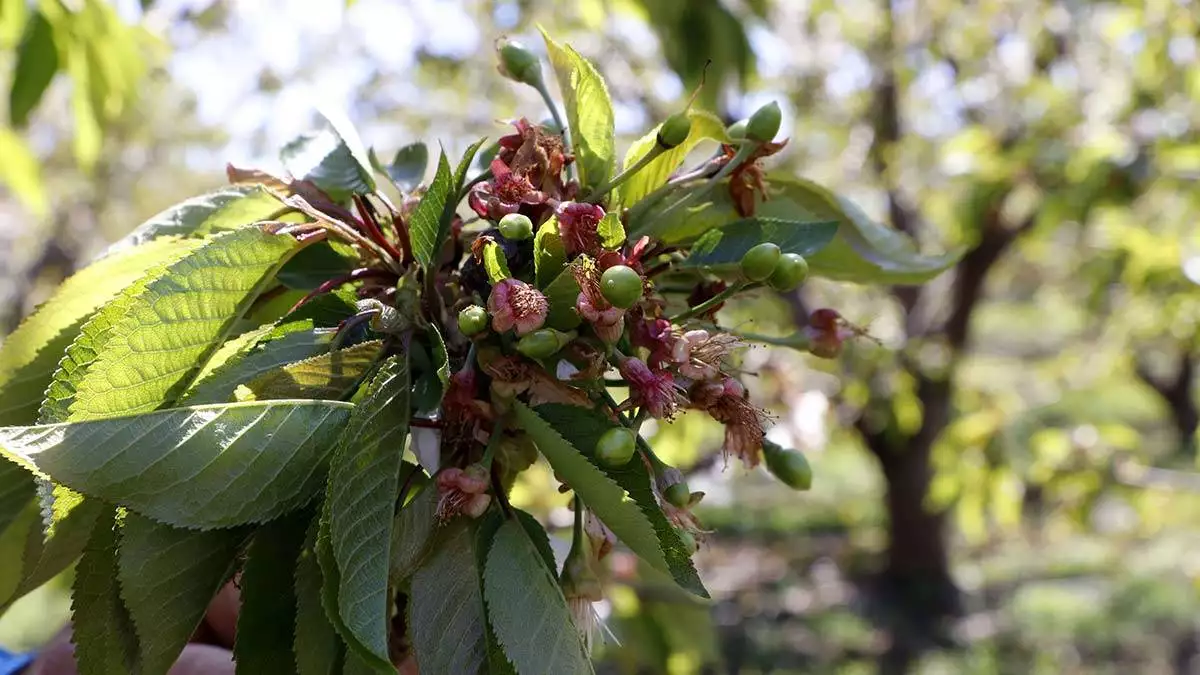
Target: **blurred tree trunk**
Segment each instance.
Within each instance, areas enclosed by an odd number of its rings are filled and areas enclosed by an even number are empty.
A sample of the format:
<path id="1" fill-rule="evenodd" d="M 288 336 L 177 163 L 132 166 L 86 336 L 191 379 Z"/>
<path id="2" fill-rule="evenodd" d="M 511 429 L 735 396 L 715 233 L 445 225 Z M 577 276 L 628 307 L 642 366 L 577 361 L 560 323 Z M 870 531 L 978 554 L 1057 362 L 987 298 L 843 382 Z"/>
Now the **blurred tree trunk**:
<path id="1" fill-rule="evenodd" d="M 1197 453 L 1197 432 L 1200 428 L 1200 411 L 1192 394 L 1195 381 L 1195 359 L 1191 351 L 1191 345 L 1186 343 L 1181 346 L 1177 364 L 1173 372 L 1166 377 L 1154 374 L 1146 365 L 1140 362 L 1135 365 L 1138 377 L 1156 392 L 1168 408 L 1178 440 L 1181 457 L 1194 458 Z"/>

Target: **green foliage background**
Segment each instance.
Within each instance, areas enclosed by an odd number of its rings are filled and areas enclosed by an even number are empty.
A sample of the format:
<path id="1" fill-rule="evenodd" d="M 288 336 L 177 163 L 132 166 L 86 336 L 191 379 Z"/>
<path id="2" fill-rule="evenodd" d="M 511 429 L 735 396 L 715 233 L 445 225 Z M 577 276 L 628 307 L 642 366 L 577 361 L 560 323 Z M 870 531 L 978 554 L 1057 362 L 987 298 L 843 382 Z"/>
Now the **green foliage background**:
<path id="1" fill-rule="evenodd" d="M 1192 4 L 1161 1 L 1067 4 L 1029 0 L 984 4 L 673 0 L 496 3 L 462 0 L 450 4 L 477 33 L 470 48 L 447 53 L 414 40 L 412 69 L 378 67 L 352 46 L 364 20 L 396 20 L 368 1 L 347 8 L 330 50 L 311 44 L 286 74 L 259 67 L 248 45 L 239 67 L 254 69 L 260 93 L 274 95 L 348 65 L 369 71 L 351 100 L 354 119 L 378 119 L 363 135 L 379 148 L 444 138 L 455 156 L 480 133 L 499 134 L 495 120 L 542 110 L 537 98 L 494 77 L 491 39 L 509 33 L 536 44 L 535 20 L 598 64 L 618 104 L 616 156 L 680 104 L 712 58 L 700 103 L 730 121 L 775 95 L 786 100 L 785 133 L 792 139 L 776 167 L 838 188 L 933 252 L 966 246 L 964 263 L 921 291 L 813 284 L 794 299 L 730 307 L 727 314 L 755 333 L 787 335 L 812 307 L 834 306 L 883 342 L 861 342 L 840 362 L 818 362 L 786 350 L 752 350 L 744 368 L 760 374 L 752 394 L 778 417 L 781 439 L 808 450 L 817 476 L 812 492 L 797 496 L 760 475 L 712 461 L 720 431 L 688 417 L 654 441 L 677 463 L 697 465 L 692 487 L 711 491 L 701 515 L 713 531 L 697 561 L 718 603 L 709 611 L 655 587 L 612 585 L 612 624 L 622 643 L 602 650 L 607 668 L 687 673 L 718 660 L 735 672 L 865 672 L 879 665 L 928 672 L 1177 672 L 1196 657 L 1200 588 L 1195 366 L 1200 343 L 1200 238 L 1194 182 L 1200 170 L 1200 69 L 1196 68 L 1200 18 Z M 60 279 L 163 206 L 222 184 L 221 161 L 269 155 L 271 127 L 292 111 L 274 110 L 254 135 L 203 119 L 197 105 L 217 87 L 173 76 L 173 60 L 248 30 L 234 3 L 211 2 L 186 10 L 147 3 L 141 13 L 94 0 L 78 3 L 1 1 L 0 68 L 11 96 L 0 138 L 0 242 L 0 333 L 8 333 Z M 946 546 L 950 576 L 963 593 L 959 616 L 947 622 L 918 597 L 897 592 L 889 552 L 888 485 L 924 454 L 929 489 L 903 492 L 902 507 L 945 514 L 915 526 Z M 17 605 L 0 623 L 2 642 L 23 648 L 48 638 L 66 611 L 62 578 Z M 549 471 L 544 484 L 517 487 L 522 507 L 553 515 L 564 504 L 546 499 Z M 938 572 L 927 549 L 913 553 L 923 579 Z M 411 2 L 400 11 L 422 22 L 425 4 Z"/>

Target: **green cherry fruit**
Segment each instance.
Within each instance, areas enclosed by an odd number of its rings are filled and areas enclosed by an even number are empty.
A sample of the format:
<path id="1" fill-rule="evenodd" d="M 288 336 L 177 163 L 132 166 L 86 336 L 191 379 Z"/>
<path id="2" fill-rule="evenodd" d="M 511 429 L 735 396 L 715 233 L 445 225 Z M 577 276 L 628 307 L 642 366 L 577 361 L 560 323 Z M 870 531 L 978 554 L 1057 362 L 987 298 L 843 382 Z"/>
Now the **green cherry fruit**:
<path id="1" fill-rule="evenodd" d="M 772 141 L 779 131 L 781 124 L 781 110 L 777 102 L 772 102 L 759 108 L 748 120 L 746 130 L 746 136 L 752 140 L 764 143 Z"/>
<path id="2" fill-rule="evenodd" d="M 781 259 L 781 251 L 778 245 L 768 242 L 764 242 L 749 249 L 743 256 L 740 263 L 743 275 L 750 281 L 757 282 L 767 280 L 773 274 Z"/>
<path id="3" fill-rule="evenodd" d="M 672 149 L 684 143 L 690 133 L 692 125 L 691 119 L 685 111 L 670 115 L 662 124 L 657 135 L 657 142 L 666 149 Z"/>
<path id="4" fill-rule="evenodd" d="M 512 40 L 502 40 L 496 45 L 500 61 L 500 72 L 514 81 L 537 87 L 542 84 L 542 71 L 538 57 L 526 48 L 519 42 Z"/>
<path id="5" fill-rule="evenodd" d="M 633 457 L 636 446 L 635 434 L 629 429 L 619 427 L 607 430 L 599 439 L 595 447 L 595 456 L 599 463 L 605 467 L 616 468 L 626 465 Z"/>
<path id="6" fill-rule="evenodd" d="M 643 295 L 643 281 L 639 274 L 630 267 L 622 265 L 616 265 L 605 270 L 601 276 L 600 283 L 601 292 L 605 299 L 615 307 L 622 309 L 627 309 L 633 306 Z"/>
<path id="7" fill-rule="evenodd" d="M 727 128 L 727 133 L 730 138 L 734 140 L 741 140 L 746 138 L 747 134 L 748 120 L 744 119 L 734 123 Z"/>
<path id="8" fill-rule="evenodd" d="M 805 491 L 811 488 L 813 476 L 811 467 L 804 455 L 798 451 L 787 449 L 770 442 L 764 442 L 764 455 L 768 470 L 779 480 L 794 490 Z"/>
<path id="9" fill-rule="evenodd" d="M 687 508 L 691 500 L 691 493 L 685 481 L 670 485 L 666 489 L 663 495 L 667 502 L 678 508 Z"/>
<path id="10" fill-rule="evenodd" d="M 768 280 L 768 284 L 777 291 L 787 292 L 797 289 L 806 279 L 809 272 L 808 263 L 801 255 L 793 253 L 783 254 Z"/>
<path id="11" fill-rule="evenodd" d="M 560 350 L 563 345 L 564 341 L 559 333 L 552 329 L 539 329 L 520 338 L 516 345 L 517 351 L 530 358 L 537 359 L 548 358 Z"/>
<path id="12" fill-rule="evenodd" d="M 498 228 L 502 236 L 509 241 L 522 241 L 532 236 L 533 232 L 533 225 L 531 219 L 524 215 L 519 213 L 510 213 L 501 218 L 499 222 Z"/>
<path id="13" fill-rule="evenodd" d="M 457 319 L 459 328 L 462 333 L 467 336 L 472 336 L 480 333 L 487 329 L 489 322 L 489 318 L 487 312 L 483 307 L 476 305 L 471 305 L 460 311 Z"/>

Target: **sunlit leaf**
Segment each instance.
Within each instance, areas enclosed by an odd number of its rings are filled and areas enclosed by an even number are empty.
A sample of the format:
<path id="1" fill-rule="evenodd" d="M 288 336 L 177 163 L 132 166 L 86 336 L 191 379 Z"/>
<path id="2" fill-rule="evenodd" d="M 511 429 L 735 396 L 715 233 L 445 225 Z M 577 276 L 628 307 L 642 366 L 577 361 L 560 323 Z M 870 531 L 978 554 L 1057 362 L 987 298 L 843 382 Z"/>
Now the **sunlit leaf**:
<path id="1" fill-rule="evenodd" d="M 244 400 L 299 399 L 314 399 L 341 400 L 358 385 L 380 359 L 382 351 L 382 341 L 370 341 L 341 349 L 324 353 L 276 368 L 246 381 L 234 391 Z"/>
<path id="2" fill-rule="evenodd" d="M 49 207 L 41 176 L 40 163 L 38 159 L 24 140 L 10 129 L 0 126 L 0 157 L 5 158 L 0 164 L 0 181 L 7 186 L 26 208 L 36 215 L 44 215 Z"/>
<path id="3" fill-rule="evenodd" d="M 579 171 L 580 184 L 586 189 L 601 186 L 612 174 L 615 159 L 614 118 L 612 104 L 606 84 L 594 66 L 571 47 L 559 45 L 543 29 L 542 33 L 550 60 L 563 96 L 572 145 Z"/>
<path id="4" fill-rule="evenodd" d="M 636 203 L 665 184 L 671 175 L 678 169 L 689 153 L 704 141 L 727 142 L 728 138 L 724 123 L 714 115 L 705 111 L 689 110 L 687 114 L 692 124 L 689 134 L 682 144 L 663 152 L 621 185 L 614 200 L 616 204 L 628 207 Z M 657 145 L 657 136 L 662 125 L 658 125 L 644 136 L 633 143 L 625 155 L 624 168 L 631 167 Z"/>
<path id="5" fill-rule="evenodd" d="M 594 466 L 552 426 L 535 412 L 520 402 L 513 402 L 513 409 L 520 427 L 530 436 L 558 474 L 626 545 L 655 568 L 667 572 L 669 566 L 652 525 L 642 512 L 637 502 L 615 482 Z"/>
<path id="6" fill-rule="evenodd" d="M 110 246 L 105 252 L 105 256 L 124 249 L 142 245 L 159 238 L 171 236 L 188 237 L 202 237 L 216 233 L 235 229 L 248 224 L 268 219 L 282 208 L 281 202 L 261 187 L 254 185 L 238 185 L 227 187 L 188 199 L 172 206 L 152 216 L 128 234 Z"/>
<path id="7" fill-rule="evenodd" d="M 448 233 L 448 220 L 445 229 L 441 227 L 442 217 L 453 188 L 449 164 L 444 152 L 441 152 L 434 178 L 409 219 L 410 234 L 414 258 L 427 268 L 434 262 Z"/>
<path id="8" fill-rule="evenodd" d="M 36 421 L 37 408 L 63 353 L 79 333 L 84 321 L 95 311 L 149 271 L 178 258 L 196 248 L 201 242 L 164 238 L 141 246 L 103 257 L 64 281 L 50 298 L 21 323 L 5 340 L 0 348 L 0 424 L 29 424 Z"/>
<path id="9" fill-rule="evenodd" d="M 75 420 L 150 411 L 179 397 L 283 263 L 304 245 L 287 235 L 275 235 L 253 226 L 218 235 L 166 268 L 165 272 L 147 277 L 133 285 L 88 321 L 60 364 L 43 405 L 43 416 L 49 420 L 66 420 L 68 411 Z"/>
<path id="10" fill-rule="evenodd" d="M 495 242 L 489 242 L 484 246 L 483 253 L 483 259 L 484 267 L 490 283 L 495 284 L 506 279 L 512 278 L 512 274 L 507 265 L 507 259 L 503 247 L 499 244 Z"/>
<path id="11" fill-rule="evenodd" d="M 119 504 L 169 525 L 194 528 L 218 528 L 265 521 L 305 504 L 319 491 L 327 458 L 353 406 L 336 401 L 271 401 L 171 409 L 128 417 L 0 429 L 0 453 L 37 474 L 95 498 Z"/>

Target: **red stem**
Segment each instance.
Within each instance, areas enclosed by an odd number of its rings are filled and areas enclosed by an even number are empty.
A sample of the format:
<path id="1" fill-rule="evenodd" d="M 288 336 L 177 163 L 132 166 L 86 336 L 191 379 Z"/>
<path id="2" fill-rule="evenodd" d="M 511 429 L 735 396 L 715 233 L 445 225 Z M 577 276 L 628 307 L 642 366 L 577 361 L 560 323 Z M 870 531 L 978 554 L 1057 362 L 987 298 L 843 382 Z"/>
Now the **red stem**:
<path id="1" fill-rule="evenodd" d="M 359 213 L 365 234 L 384 249 L 396 262 L 404 262 L 404 257 L 391 241 L 386 238 L 377 223 L 375 216 L 367 205 L 365 199 L 356 194 L 353 199 Z"/>
<path id="2" fill-rule="evenodd" d="M 399 279 L 395 273 L 377 268 L 358 268 L 347 274 L 327 280 L 298 301 L 293 305 L 289 312 L 296 310 L 317 296 L 328 292 L 342 285 L 358 280 L 368 278 L 386 278 L 392 280 Z"/>

